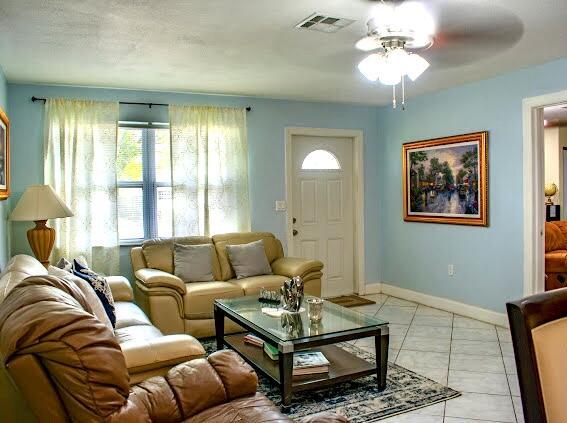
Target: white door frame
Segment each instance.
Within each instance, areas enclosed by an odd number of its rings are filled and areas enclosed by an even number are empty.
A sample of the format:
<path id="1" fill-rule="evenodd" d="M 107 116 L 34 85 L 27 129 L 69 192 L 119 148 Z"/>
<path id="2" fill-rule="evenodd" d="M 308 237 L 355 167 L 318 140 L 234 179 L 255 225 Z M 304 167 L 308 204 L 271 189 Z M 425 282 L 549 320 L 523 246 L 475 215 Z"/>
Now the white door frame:
<path id="1" fill-rule="evenodd" d="M 544 122 L 543 111 L 544 107 L 563 103 L 567 103 L 567 91 L 559 92 L 523 99 L 523 170 L 524 180 L 523 184 L 524 206 L 524 295 L 526 296 L 545 291 L 545 276 L 544 253 L 545 249 L 544 228 L 545 215 L 544 192 Z"/>
<path id="2" fill-rule="evenodd" d="M 285 127 L 285 169 L 286 191 L 286 227 L 288 255 L 293 256 L 294 250 L 292 218 L 293 196 L 293 154 L 292 140 L 294 136 L 308 136 L 331 137 L 347 138 L 353 141 L 353 166 L 354 232 L 354 289 L 360 295 L 365 294 L 366 283 L 365 278 L 365 254 L 364 231 L 364 185 L 363 130 L 330 129 L 324 128 L 292 127 Z"/>

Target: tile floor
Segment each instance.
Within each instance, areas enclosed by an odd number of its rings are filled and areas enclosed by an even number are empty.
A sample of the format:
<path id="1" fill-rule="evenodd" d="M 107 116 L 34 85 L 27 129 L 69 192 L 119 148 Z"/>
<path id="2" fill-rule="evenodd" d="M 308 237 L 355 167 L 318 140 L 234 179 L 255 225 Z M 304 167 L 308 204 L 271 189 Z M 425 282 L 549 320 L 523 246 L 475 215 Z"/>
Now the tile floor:
<path id="1" fill-rule="evenodd" d="M 461 397 L 408 413 L 383 420 L 384 423 L 456 423 L 523 422 L 521 402 L 509 329 L 496 326 L 383 294 L 365 296 L 377 304 L 355 307 L 358 311 L 390 321 L 390 343 L 389 360 L 461 392 Z M 375 353 L 372 338 L 357 340 L 354 345 Z"/>

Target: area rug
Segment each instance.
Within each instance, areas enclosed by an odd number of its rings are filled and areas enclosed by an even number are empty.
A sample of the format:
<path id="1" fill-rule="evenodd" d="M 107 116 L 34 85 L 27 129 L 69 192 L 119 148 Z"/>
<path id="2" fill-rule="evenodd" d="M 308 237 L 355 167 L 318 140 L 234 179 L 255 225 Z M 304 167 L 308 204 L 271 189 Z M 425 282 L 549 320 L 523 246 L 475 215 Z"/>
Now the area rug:
<path id="1" fill-rule="evenodd" d="M 456 391 L 395 364 L 388 363 L 387 388 L 381 392 L 376 388 L 376 376 L 364 377 L 356 380 L 339 384 L 335 386 L 315 391 L 305 391 L 293 396 L 292 404 L 287 410 L 281 410 L 294 419 L 325 411 L 333 411 L 349 418 L 351 423 L 374 422 L 399 414 L 405 413 L 457 397 L 462 395 Z M 259 374 L 259 386 L 258 391 L 263 393 L 277 405 L 282 404 L 278 386 L 265 376 Z M 371 362 L 375 362 L 375 355 L 347 343 L 336 344 L 348 351 Z M 216 350 L 216 344 L 212 337 L 201 341 L 208 354 Z"/>
<path id="2" fill-rule="evenodd" d="M 341 306 L 346 307 L 353 307 L 367 305 L 371 304 L 375 304 L 375 301 L 370 300 L 353 294 L 354 295 L 347 295 L 329 298 L 326 299 L 326 300 Z"/>

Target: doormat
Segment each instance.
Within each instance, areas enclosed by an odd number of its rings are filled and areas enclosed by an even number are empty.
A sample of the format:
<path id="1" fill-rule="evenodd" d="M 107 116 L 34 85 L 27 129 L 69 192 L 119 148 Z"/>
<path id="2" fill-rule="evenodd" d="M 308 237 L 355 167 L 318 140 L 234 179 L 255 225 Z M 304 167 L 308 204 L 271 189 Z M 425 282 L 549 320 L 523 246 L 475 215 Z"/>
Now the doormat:
<path id="1" fill-rule="evenodd" d="M 371 304 L 375 304 L 375 301 L 364 298 L 354 294 L 352 295 L 347 295 L 329 298 L 326 300 L 341 306 L 346 307 L 353 307 L 367 305 Z"/>

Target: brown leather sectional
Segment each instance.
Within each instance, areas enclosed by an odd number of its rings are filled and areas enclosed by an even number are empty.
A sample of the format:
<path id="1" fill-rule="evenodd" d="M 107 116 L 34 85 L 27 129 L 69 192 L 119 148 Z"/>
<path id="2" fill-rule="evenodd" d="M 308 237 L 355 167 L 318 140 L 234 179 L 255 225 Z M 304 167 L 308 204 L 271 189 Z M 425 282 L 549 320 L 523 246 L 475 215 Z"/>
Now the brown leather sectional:
<path id="1" fill-rule="evenodd" d="M 108 326 L 96 318 L 90 305 L 75 284 L 54 276 L 32 276 L 22 281 L 12 289 L 0 307 L 0 350 L 4 365 L 39 422 L 148 422 L 163 423 L 190 422 L 194 423 L 237 422 L 245 423 L 290 422 L 265 396 L 256 392 L 258 380 L 252 368 L 235 353 L 226 350 L 211 354 L 207 359 L 195 359 L 175 366 L 163 376 L 154 376 L 131 387 L 124 356 L 116 338 Z M 344 418 L 328 414 L 308 418 L 304 422 L 345 422 Z"/>
<path id="2" fill-rule="evenodd" d="M 546 290 L 567 287 L 567 221 L 545 222 L 545 266 L 546 280 L 545 284 Z"/>

